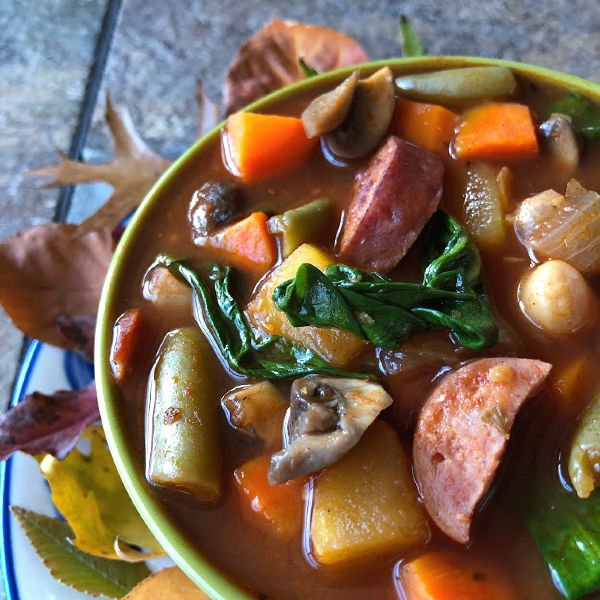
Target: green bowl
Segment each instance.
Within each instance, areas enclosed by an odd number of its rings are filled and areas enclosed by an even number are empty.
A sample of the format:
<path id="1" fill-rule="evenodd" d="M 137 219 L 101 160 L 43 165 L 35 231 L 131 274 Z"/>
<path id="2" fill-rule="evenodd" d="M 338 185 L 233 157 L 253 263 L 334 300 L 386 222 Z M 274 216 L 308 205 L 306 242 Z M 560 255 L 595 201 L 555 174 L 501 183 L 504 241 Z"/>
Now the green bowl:
<path id="1" fill-rule="evenodd" d="M 128 261 L 136 259 L 129 254 L 134 242 L 144 228 L 148 216 L 155 204 L 168 200 L 164 194 L 168 185 L 184 174 L 186 166 L 197 161 L 206 146 L 215 140 L 223 127 L 221 123 L 184 153 L 160 178 L 149 192 L 129 225 L 114 254 L 104 286 L 99 308 L 95 350 L 95 365 L 100 411 L 109 447 L 121 478 L 133 502 L 151 531 L 172 559 L 199 587 L 216 600 L 246 600 L 252 597 L 211 563 L 210 557 L 203 556 L 166 516 L 162 505 L 145 484 L 145 475 L 138 467 L 119 416 L 118 404 L 119 400 L 113 381 L 109 363 L 109 355 L 113 325 L 113 308 Z M 480 65 L 497 65 L 510 67 L 515 73 L 572 90 L 576 90 L 600 100 L 600 85 L 574 76 L 539 67 L 510 61 L 470 57 L 421 57 L 402 59 L 392 59 L 368 63 L 360 66 L 362 73 L 368 73 L 388 64 L 396 73 Z M 307 79 L 275 92 L 250 105 L 247 110 L 264 109 L 284 99 L 325 83 L 334 83 L 348 75 L 357 67 L 353 66 Z"/>

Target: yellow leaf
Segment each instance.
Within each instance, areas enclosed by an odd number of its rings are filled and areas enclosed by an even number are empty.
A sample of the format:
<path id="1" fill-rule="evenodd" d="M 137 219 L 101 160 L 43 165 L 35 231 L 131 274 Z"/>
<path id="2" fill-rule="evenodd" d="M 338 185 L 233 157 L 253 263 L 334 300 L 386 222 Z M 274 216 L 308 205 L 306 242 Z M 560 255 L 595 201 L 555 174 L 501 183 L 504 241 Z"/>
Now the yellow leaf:
<path id="1" fill-rule="evenodd" d="M 150 575 L 140 583 L 121 600 L 210 600 L 210 597 L 203 593 L 178 567 L 171 567 Z"/>
<path id="2" fill-rule="evenodd" d="M 132 503 L 120 479 L 106 445 L 101 427 L 90 427 L 81 438 L 89 440 L 91 450 L 86 454 L 75 448 L 65 459 L 59 461 L 49 454 L 41 460 L 41 469 L 52 489 L 52 499 L 57 508 L 68 522 L 75 534 L 74 544 L 83 551 L 99 557 L 132 561 L 145 560 L 164 553 L 145 525 Z M 141 551 L 131 545 L 148 550 Z"/>

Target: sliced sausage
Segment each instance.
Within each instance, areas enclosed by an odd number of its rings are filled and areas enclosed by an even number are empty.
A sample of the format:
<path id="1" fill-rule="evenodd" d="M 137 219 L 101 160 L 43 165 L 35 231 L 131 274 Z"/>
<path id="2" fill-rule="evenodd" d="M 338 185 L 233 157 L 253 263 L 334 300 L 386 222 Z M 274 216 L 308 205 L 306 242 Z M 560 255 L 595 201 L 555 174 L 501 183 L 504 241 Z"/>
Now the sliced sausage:
<path id="1" fill-rule="evenodd" d="M 415 473 L 427 510 L 438 527 L 454 540 L 463 544 L 469 542 L 471 521 L 476 508 L 491 484 L 505 449 L 515 417 L 524 401 L 537 393 L 551 369 L 550 364 L 536 360 L 513 358 L 485 358 L 468 363 L 445 377 L 428 398 L 419 416 L 413 446 L 413 456 Z"/>
<path id="2" fill-rule="evenodd" d="M 391 135 L 374 156 L 367 167 L 357 175 L 353 197 L 346 214 L 338 253 L 341 260 L 352 264 L 365 270 L 385 272 L 392 270 L 405 255 L 437 208 L 441 198 L 443 185 L 443 164 L 438 156 L 422 148 Z"/>

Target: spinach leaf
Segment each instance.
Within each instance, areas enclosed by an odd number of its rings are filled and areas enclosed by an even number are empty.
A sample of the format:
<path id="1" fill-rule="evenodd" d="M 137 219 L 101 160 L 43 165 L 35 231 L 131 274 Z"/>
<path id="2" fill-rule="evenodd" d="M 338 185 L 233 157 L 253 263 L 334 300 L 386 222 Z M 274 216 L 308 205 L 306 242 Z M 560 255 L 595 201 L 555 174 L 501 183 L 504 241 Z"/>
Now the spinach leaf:
<path id="1" fill-rule="evenodd" d="M 600 139 L 600 108 L 582 94 L 577 92 L 570 92 L 564 96 L 551 106 L 550 112 L 563 114 L 569 116 L 572 120 L 576 132 L 585 137 L 591 139 Z"/>
<path id="2" fill-rule="evenodd" d="M 553 579 L 568 600 L 573 600 L 600 588 L 600 492 L 596 491 L 586 500 L 578 498 L 576 494 L 566 492 L 558 483 L 554 483 L 542 496 L 538 497 L 527 519 L 527 525 L 551 571 Z"/>
<path id="3" fill-rule="evenodd" d="M 400 21 L 400 40 L 402 55 L 404 57 L 415 57 L 422 56 L 426 54 L 420 41 L 418 36 L 408 18 L 404 15 L 402 15 Z"/>
<path id="4" fill-rule="evenodd" d="M 448 327 L 458 342 L 467 347 L 476 349 L 492 346 L 497 342 L 498 332 L 489 300 L 482 285 L 480 257 L 476 247 L 458 221 L 440 210 L 431 220 L 424 234 L 426 263 L 421 284 L 396 282 L 378 273 L 366 273 L 345 265 L 331 265 L 323 272 L 309 264 L 303 264 L 298 268 L 295 278 L 284 282 L 275 289 L 273 299 L 276 306 L 285 313 L 293 326 L 335 327 L 351 332 L 359 338 L 367 339 L 382 348 L 396 348 L 413 335 L 433 329 Z"/>
<path id="5" fill-rule="evenodd" d="M 317 373 L 365 379 L 367 375 L 342 371 L 335 368 L 305 347 L 279 336 L 270 336 L 258 338 L 246 320 L 245 316 L 232 292 L 233 284 L 232 280 L 233 272 L 230 267 L 216 264 L 206 265 L 206 276 L 204 277 L 194 270 L 189 261 L 162 255 L 157 258 L 156 263 L 165 267 L 185 281 L 192 289 L 194 296 L 194 312 L 196 320 L 200 326 L 212 339 L 215 346 L 231 369 L 239 374 L 273 380 L 304 376 Z"/>

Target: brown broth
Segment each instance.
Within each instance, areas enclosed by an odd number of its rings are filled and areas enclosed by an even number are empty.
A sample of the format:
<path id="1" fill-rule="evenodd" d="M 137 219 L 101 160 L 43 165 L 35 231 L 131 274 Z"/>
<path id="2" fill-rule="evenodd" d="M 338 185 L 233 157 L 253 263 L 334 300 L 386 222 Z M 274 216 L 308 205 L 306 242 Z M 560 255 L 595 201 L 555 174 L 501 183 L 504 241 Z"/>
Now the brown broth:
<path id="1" fill-rule="evenodd" d="M 303 598 L 337 600 L 399 598 L 395 585 L 394 565 L 422 550 L 344 569 L 315 568 L 306 560 L 301 536 L 288 540 L 280 540 L 244 511 L 233 483 L 233 469 L 261 453 L 261 448 L 242 439 L 229 427 L 223 415 L 221 426 L 225 457 L 223 501 L 209 508 L 191 498 L 152 488 L 175 526 L 226 575 L 258 597 L 282 600 Z M 471 546 L 461 549 L 435 530 L 430 545 L 461 551 L 479 564 L 484 560 L 502 570 L 512 580 L 522 599 L 540 600 L 559 598 L 534 543 L 517 519 L 518 508 L 532 492 L 534 470 L 545 469 L 544 478 L 556 475 L 555 459 L 579 411 L 589 401 L 595 376 L 590 371 L 583 376 L 577 397 L 567 406 L 549 392 L 544 392 L 520 414 L 492 499 L 478 515 Z M 169 200 L 154 206 L 142 234 L 135 242 L 113 317 L 129 308 L 140 307 L 147 318 L 146 346 L 139 356 L 134 375 L 120 386 L 123 418 L 141 470 L 144 464 L 144 414 L 147 378 L 162 338 L 169 330 L 194 323 L 191 314 L 160 311 L 142 299 L 141 286 L 145 273 L 159 252 L 191 257 L 196 264 L 216 257 L 192 244 L 186 211 L 193 191 L 209 180 L 236 180 L 223 166 L 220 144 L 215 143 L 203 153 L 201 164 L 190 164 L 185 173 L 170 184 Z M 519 277 L 530 268 L 530 258 L 512 233 L 504 248 L 483 252 L 483 274 L 498 317 L 514 333 L 517 354 L 548 361 L 558 370 L 574 357 L 585 354 L 598 361 L 600 328 L 556 342 L 532 326 L 522 315 L 515 301 Z M 260 209 L 274 214 L 325 195 L 334 201 L 340 214 L 351 198 L 355 173 L 367 160 L 355 161 L 348 167 L 333 166 L 316 150 L 306 164 L 266 183 L 244 186 L 247 211 Z M 433 380 L 442 365 L 434 364 L 411 373 L 385 377 L 382 381 L 395 398 L 395 405 L 383 416 L 395 426 L 408 452 L 417 412 L 433 385 Z M 507 163 L 514 174 L 514 199 L 519 199 L 551 187 L 563 191 L 568 179 L 554 171 L 543 154 L 535 159 Z M 460 217 L 461 195 L 466 166 L 463 162 L 446 159 L 446 189 L 441 206 Z M 520 101 L 529 104 L 536 114 L 545 114 L 548 104 L 559 95 L 558 90 L 521 79 Z M 583 185 L 600 190 L 600 145 L 588 145 L 576 175 Z M 394 278 L 415 280 L 418 243 L 393 274 Z M 218 403 L 222 394 L 239 383 L 218 366 L 214 369 L 217 393 L 213 402 Z M 298 115 L 309 99 L 305 96 L 271 107 L 270 113 Z M 496 355 L 506 350 L 500 347 L 480 352 L 468 352 L 459 359 Z M 338 224 L 336 220 L 320 242 L 330 249 Z M 434 332 L 423 340 L 448 337 L 447 332 Z M 248 297 L 256 281 L 248 279 L 245 288 Z"/>

